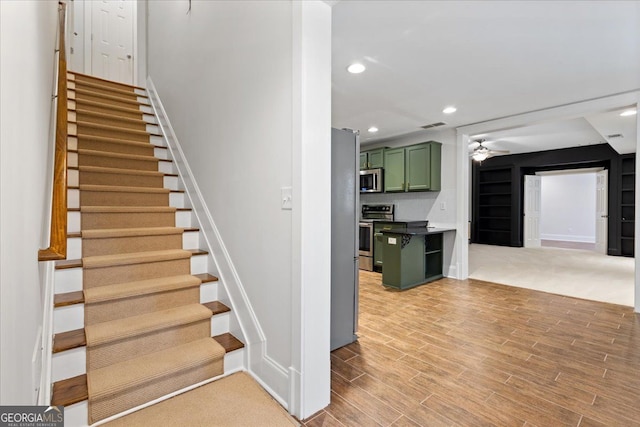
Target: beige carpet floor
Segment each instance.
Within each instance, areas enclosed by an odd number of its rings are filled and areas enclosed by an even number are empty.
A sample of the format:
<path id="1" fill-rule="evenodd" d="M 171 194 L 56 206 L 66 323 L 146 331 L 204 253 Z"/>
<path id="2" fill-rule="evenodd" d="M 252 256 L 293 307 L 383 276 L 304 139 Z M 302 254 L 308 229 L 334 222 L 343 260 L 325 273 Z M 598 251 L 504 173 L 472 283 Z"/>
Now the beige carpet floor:
<path id="1" fill-rule="evenodd" d="M 634 305 L 634 286 L 635 262 L 633 258 L 609 256 L 590 251 L 547 247 L 535 248 L 515 248 L 489 245 L 471 244 L 469 248 L 469 274 L 470 278 L 575 297 L 629 306 Z"/>
<path id="2" fill-rule="evenodd" d="M 195 427 L 200 426 L 243 426 L 286 427 L 299 425 L 260 385 L 245 372 L 240 372 L 177 396 L 103 425 L 111 427 L 164 426 L 178 427 L 183 426 Z"/>

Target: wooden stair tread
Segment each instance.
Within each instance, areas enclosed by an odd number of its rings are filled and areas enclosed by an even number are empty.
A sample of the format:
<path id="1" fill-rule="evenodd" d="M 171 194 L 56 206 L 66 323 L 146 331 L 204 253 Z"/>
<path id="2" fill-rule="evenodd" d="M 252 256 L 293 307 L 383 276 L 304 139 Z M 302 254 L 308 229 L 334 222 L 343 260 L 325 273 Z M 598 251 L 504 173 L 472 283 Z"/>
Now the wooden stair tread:
<path id="1" fill-rule="evenodd" d="M 139 86 L 131 85 L 125 83 L 117 82 L 98 77 L 83 73 L 77 72 L 78 71 L 67 70 L 67 74 L 71 74 L 80 76 L 91 79 L 92 80 L 100 81 L 125 87 L 135 89 L 146 90 L 147 89 Z"/>
<path id="2" fill-rule="evenodd" d="M 193 275 L 196 277 L 201 280 L 202 283 L 205 283 L 217 281 L 219 280 L 218 277 L 212 275 L 208 273 L 201 273 L 203 274 L 199 274 Z"/>
<path id="3" fill-rule="evenodd" d="M 74 111 L 76 114 L 102 118 L 115 121 L 116 122 L 127 122 L 132 124 L 147 125 L 153 125 L 157 126 L 157 124 L 153 123 L 146 122 L 145 120 L 136 118 L 125 117 L 107 113 L 94 111 L 76 107 L 75 109 L 71 108 L 70 107 L 69 111 Z"/>
<path id="4" fill-rule="evenodd" d="M 164 176 L 168 175 L 158 171 L 143 170 L 133 169 L 126 169 L 109 167 L 95 166 L 80 166 L 75 169 L 81 172 L 106 173 L 104 174 L 134 175 L 147 176 L 155 177 Z"/>
<path id="5" fill-rule="evenodd" d="M 71 135 L 81 140 L 86 141 L 96 141 L 114 144 L 127 145 L 132 147 L 147 148 L 157 148 L 166 149 L 166 147 L 155 145 L 150 142 L 146 142 L 142 141 L 126 139 L 122 138 L 117 138 L 109 136 L 87 134 L 80 132 L 75 135 Z M 154 136 L 159 136 L 161 135 L 154 134 Z"/>
<path id="6" fill-rule="evenodd" d="M 54 295 L 54 307 L 60 307 L 82 303 L 84 303 L 84 295 L 83 291 L 74 291 L 72 292 L 62 293 Z"/>
<path id="7" fill-rule="evenodd" d="M 244 343 L 243 343 L 230 333 L 226 333 L 212 337 L 225 349 L 226 354 L 227 353 L 243 348 L 244 348 Z"/>
<path id="8" fill-rule="evenodd" d="M 159 159 L 153 156 L 147 156 L 132 154 L 122 153 L 118 153 L 106 151 L 93 150 L 81 149 L 76 150 L 68 150 L 68 152 L 89 155 L 107 157 L 122 159 L 128 159 L 148 161 L 157 161 L 161 159 Z"/>
<path id="9" fill-rule="evenodd" d="M 53 348 L 52 353 L 57 353 L 75 348 L 86 346 L 86 337 L 84 329 L 78 329 L 55 334 L 53 341 Z"/>
<path id="10" fill-rule="evenodd" d="M 111 86 L 105 85 L 100 82 L 93 82 L 82 80 L 69 79 L 68 82 L 73 84 L 77 89 L 77 87 L 88 88 L 98 90 L 107 91 L 110 93 L 117 94 L 125 96 L 134 96 L 149 99 L 145 89 L 145 94 L 136 93 L 134 88 L 124 89 L 118 88 Z"/>
<path id="11" fill-rule="evenodd" d="M 85 331 L 83 327 L 82 329 L 78 329 L 54 334 L 52 354 L 58 353 L 76 348 L 85 347 L 87 344 Z M 212 311 L 212 316 L 214 316 L 232 311 L 230 308 L 221 302 L 217 301 L 214 301 L 200 304 Z M 233 342 L 232 338 L 225 338 L 228 342 L 237 344 L 234 340 Z M 238 339 L 237 342 L 242 344 Z M 226 350 L 230 352 L 234 350 Z"/>
<path id="12" fill-rule="evenodd" d="M 107 109 L 113 111 L 118 111 L 124 113 L 136 114 L 140 114 L 142 117 L 144 114 L 151 115 L 150 113 L 146 113 L 138 108 L 131 108 L 119 106 L 111 104 L 105 104 L 93 101 L 81 99 L 81 100 L 74 99 L 69 101 L 75 102 L 77 108 L 78 105 L 94 107 L 98 107 L 103 109 Z"/>
<path id="13" fill-rule="evenodd" d="M 112 152 L 95 150 L 79 149 L 75 150 L 71 149 L 68 149 L 68 153 L 75 153 L 80 154 L 115 158 L 126 159 L 147 161 L 158 162 L 167 162 L 171 163 L 174 161 L 171 159 L 167 159 L 157 158 L 153 156 L 144 156 L 131 154 L 121 153 L 116 153 Z"/>
<path id="14" fill-rule="evenodd" d="M 195 227 L 182 227 L 183 232 L 199 232 L 200 230 L 199 228 Z M 72 233 L 68 233 L 67 236 L 69 238 L 82 238 L 82 233 L 80 232 L 74 232 Z M 149 227 L 152 228 L 157 228 L 155 227 Z M 175 227 L 169 227 L 172 228 L 177 228 Z M 106 229 L 101 229 L 104 230 L 108 230 Z"/>
<path id="15" fill-rule="evenodd" d="M 213 315 L 221 314 L 227 312 L 231 311 L 229 307 L 222 303 L 218 301 L 211 301 L 213 302 L 203 303 L 202 304 L 213 312 Z"/>
<path id="16" fill-rule="evenodd" d="M 144 135 L 153 136 L 157 136 L 161 137 L 163 135 L 145 131 L 139 130 L 108 125 L 104 124 L 81 120 L 77 120 L 75 122 L 78 126 L 82 126 L 104 130 L 109 131 L 146 136 Z M 87 136 L 93 136 L 92 134 Z"/>
<path id="17" fill-rule="evenodd" d="M 112 101 L 119 102 L 125 104 L 129 104 L 133 106 L 140 106 L 149 107 L 151 106 L 147 103 L 136 100 L 129 99 L 114 95 L 108 95 L 88 89 L 76 87 L 75 89 L 71 88 L 68 88 L 68 92 L 75 92 L 74 96 L 69 96 L 69 99 L 77 100 L 77 94 L 85 95 Z"/>
<path id="18" fill-rule="evenodd" d="M 67 269 L 74 268 L 83 267 L 83 259 L 72 259 L 70 260 L 64 260 L 56 261 L 55 268 L 57 270 Z M 192 256 L 203 255 L 208 254 L 208 251 L 201 249 L 185 249 L 186 252 L 190 252 Z M 126 258 L 130 258 L 138 254 L 143 254 L 141 253 L 128 253 L 124 254 L 115 254 L 122 256 Z M 151 252 L 172 252 L 170 251 L 148 251 Z M 115 255 L 109 255 L 109 257 L 115 257 Z M 177 251 L 183 251 L 181 250 L 174 250 Z M 99 258 L 97 257 L 91 257 L 94 258 Z"/>
<path id="19" fill-rule="evenodd" d="M 88 399 L 87 375 L 83 374 L 78 376 L 55 382 L 53 385 L 53 390 L 52 394 L 51 405 L 56 406 L 62 405 L 63 406 L 68 406 Z"/>

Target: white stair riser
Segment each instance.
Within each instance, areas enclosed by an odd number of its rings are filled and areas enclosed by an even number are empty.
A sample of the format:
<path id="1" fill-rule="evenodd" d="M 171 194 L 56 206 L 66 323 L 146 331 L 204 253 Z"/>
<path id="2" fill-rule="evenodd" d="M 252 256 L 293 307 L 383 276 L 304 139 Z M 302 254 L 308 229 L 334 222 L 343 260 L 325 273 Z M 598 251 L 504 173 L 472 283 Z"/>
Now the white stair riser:
<path id="1" fill-rule="evenodd" d="M 53 354 L 52 363 L 52 382 L 74 377 L 86 373 L 86 347 L 82 347 L 68 350 Z"/>
<path id="2" fill-rule="evenodd" d="M 77 168 L 78 166 L 78 154 L 75 152 L 68 152 L 67 155 L 67 166 L 71 168 Z"/>
<path id="3" fill-rule="evenodd" d="M 200 239 L 199 232 L 195 231 L 191 231 L 187 232 L 184 232 L 182 240 L 183 242 L 183 249 L 195 249 L 200 248 Z"/>
<path id="4" fill-rule="evenodd" d="M 150 124 L 156 124 L 157 126 L 157 120 L 155 116 L 151 114 L 143 114 L 143 121 Z"/>
<path id="5" fill-rule="evenodd" d="M 245 357 L 245 348 L 242 348 L 225 354 L 224 359 L 224 368 L 225 374 L 240 370 L 244 370 L 246 365 L 244 361 Z"/>
<path id="6" fill-rule="evenodd" d="M 201 284 L 200 289 L 200 303 L 204 303 L 208 302 L 217 301 L 218 299 L 218 282 L 209 282 Z"/>
<path id="7" fill-rule="evenodd" d="M 148 99 L 142 94 L 140 94 L 144 96 L 139 96 L 137 97 L 137 101 L 141 103 L 148 103 Z M 149 108 L 150 110 L 150 107 L 144 106 L 141 105 L 140 108 L 143 112 L 151 113 L 153 111 L 148 111 Z"/>
<path id="8" fill-rule="evenodd" d="M 82 281 L 82 268 L 73 268 L 71 269 L 66 269 L 56 270 L 54 278 L 55 282 L 55 294 L 79 291 L 83 290 Z"/>
<path id="9" fill-rule="evenodd" d="M 78 259 L 82 258 L 82 240 L 79 236 L 75 238 L 67 238 L 67 259 Z"/>
<path id="10" fill-rule="evenodd" d="M 156 146 L 154 149 L 154 157 L 161 159 L 167 160 L 169 159 L 168 150 L 165 148 L 160 147 Z"/>
<path id="11" fill-rule="evenodd" d="M 179 184 L 178 177 L 176 176 L 164 176 L 163 183 L 163 187 L 172 190 L 178 190 L 179 188 Z"/>
<path id="12" fill-rule="evenodd" d="M 173 174 L 175 173 L 173 165 L 173 163 L 168 161 L 162 161 L 162 160 L 158 162 L 158 170 L 163 173 L 168 174 Z"/>
<path id="13" fill-rule="evenodd" d="M 150 133 L 157 134 L 161 133 L 160 132 L 160 129 L 158 125 L 154 124 L 146 124 L 146 131 Z"/>
<path id="14" fill-rule="evenodd" d="M 191 211 L 177 211 L 176 214 L 176 226 L 185 228 L 192 227 L 192 215 Z"/>
<path id="15" fill-rule="evenodd" d="M 199 274 L 208 273 L 208 255 L 197 255 L 191 257 L 191 274 L 196 275 L 194 274 Z"/>
<path id="16" fill-rule="evenodd" d="M 230 314 L 231 313 L 228 312 L 212 316 L 211 321 L 211 335 L 214 336 L 220 335 L 229 332 L 229 322 Z"/>
<path id="17" fill-rule="evenodd" d="M 80 198 L 80 193 L 78 189 L 68 189 L 67 192 L 67 207 L 70 209 L 78 208 L 80 207 L 79 196 Z"/>
<path id="18" fill-rule="evenodd" d="M 134 91 L 137 95 L 148 96 L 147 93 L 146 89 L 140 88 L 134 88 Z M 146 100 L 145 102 L 147 102 Z"/>
<path id="19" fill-rule="evenodd" d="M 69 211 L 67 214 L 67 229 L 68 233 L 76 233 L 81 231 L 81 215 L 79 211 Z"/>
<path id="20" fill-rule="evenodd" d="M 71 405 L 64 407 L 64 418 L 65 426 L 72 427 L 86 427 L 88 418 L 88 401 L 84 399 L 84 401 Z"/>
<path id="21" fill-rule="evenodd" d="M 150 138 L 150 143 L 155 146 L 163 147 L 166 146 L 165 142 L 163 137 L 155 135 L 151 135 Z"/>
<path id="22" fill-rule="evenodd" d="M 73 169 L 67 171 L 67 185 L 70 187 L 78 187 L 79 185 L 79 170 Z"/>
<path id="23" fill-rule="evenodd" d="M 84 328 L 84 304 L 76 304 L 68 306 L 55 308 L 53 313 L 54 327 L 54 333 L 64 332 Z"/>
<path id="24" fill-rule="evenodd" d="M 171 192 L 169 196 L 169 205 L 173 207 L 180 208 L 182 208 L 186 207 L 185 204 L 185 197 L 184 193 L 180 192 Z"/>

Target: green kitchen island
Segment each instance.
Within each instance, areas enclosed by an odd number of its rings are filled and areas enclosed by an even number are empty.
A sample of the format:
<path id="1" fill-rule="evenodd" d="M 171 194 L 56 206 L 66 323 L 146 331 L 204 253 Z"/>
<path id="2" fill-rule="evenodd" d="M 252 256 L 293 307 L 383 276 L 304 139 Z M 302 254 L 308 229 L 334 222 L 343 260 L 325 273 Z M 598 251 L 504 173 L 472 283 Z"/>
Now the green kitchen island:
<path id="1" fill-rule="evenodd" d="M 443 277 L 443 233 L 456 231 L 454 229 L 444 228 L 412 227 L 408 228 L 399 228 L 382 231 L 383 237 L 383 257 L 382 284 L 387 287 L 403 290 L 433 281 Z"/>

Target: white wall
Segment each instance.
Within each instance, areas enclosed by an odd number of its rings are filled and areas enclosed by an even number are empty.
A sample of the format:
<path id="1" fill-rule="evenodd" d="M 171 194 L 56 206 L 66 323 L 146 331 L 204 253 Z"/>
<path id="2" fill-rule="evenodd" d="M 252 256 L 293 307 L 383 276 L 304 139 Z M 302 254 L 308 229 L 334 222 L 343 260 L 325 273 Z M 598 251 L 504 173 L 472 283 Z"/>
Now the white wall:
<path id="1" fill-rule="evenodd" d="M 596 173 L 572 173 L 570 174 L 546 175 L 541 176 L 541 204 L 540 235 L 541 239 L 592 243 L 595 242 L 596 229 Z"/>
<path id="2" fill-rule="evenodd" d="M 278 367 L 285 381 L 286 390 L 279 378 L 264 376 L 260 379 L 274 392 L 291 405 L 290 410 L 303 418 L 320 409 L 329 402 L 330 228 L 330 7 L 322 2 L 259 1 L 249 2 L 193 1 L 190 14 L 186 1 L 148 2 L 148 70 L 173 126 L 209 211 L 219 231 L 266 338 L 265 360 Z M 293 187 L 293 211 L 281 210 L 281 187 Z M 304 405 L 304 391 L 316 387 L 313 403 Z"/>
<path id="3" fill-rule="evenodd" d="M 1 1 L 0 6 L 0 84 L 1 90 L 0 123 L 0 227 L 0 404 L 35 404 L 34 382 L 39 381 L 39 369 L 31 363 L 34 348 L 39 342 L 38 332 L 42 321 L 42 291 L 38 260 L 38 250 L 47 246 L 44 231 L 49 209 L 45 202 L 50 188 L 45 188 L 48 180 L 49 127 L 53 78 L 54 49 L 57 20 L 57 2 L 25 1 Z"/>

